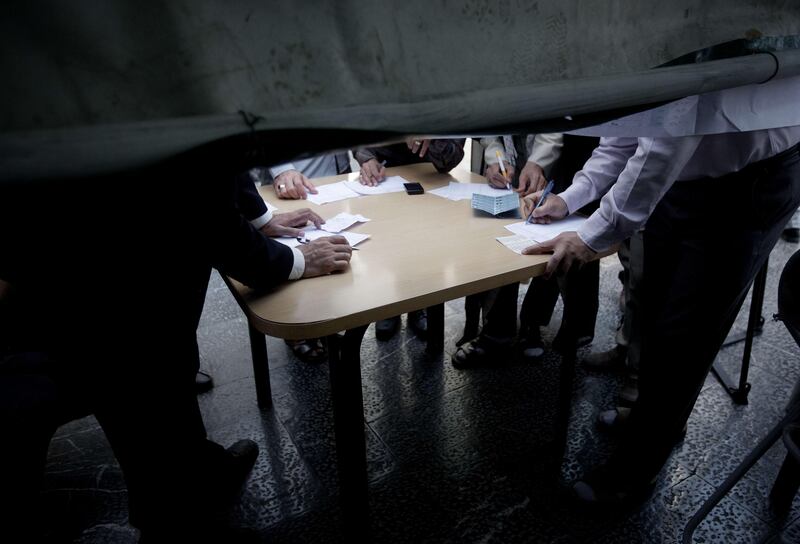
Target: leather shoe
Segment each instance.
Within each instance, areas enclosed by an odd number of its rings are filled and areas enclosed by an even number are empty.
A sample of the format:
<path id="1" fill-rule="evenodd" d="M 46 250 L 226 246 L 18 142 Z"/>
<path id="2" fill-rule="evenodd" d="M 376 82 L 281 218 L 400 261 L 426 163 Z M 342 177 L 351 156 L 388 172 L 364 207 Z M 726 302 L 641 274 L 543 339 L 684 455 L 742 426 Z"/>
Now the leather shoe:
<path id="1" fill-rule="evenodd" d="M 790 243 L 800 243 L 800 228 L 787 228 L 782 231 L 781 237 L 786 241 Z"/>
<path id="2" fill-rule="evenodd" d="M 391 339 L 399 329 L 401 321 L 400 315 L 391 318 L 377 321 L 375 325 L 375 334 L 377 339 L 383 341 Z"/>
<path id="3" fill-rule="evenodd" d="M 528 362 L 535 362 L 540 360 L 544 354 L 544 346 L 541 337 L 539 327 L 535 326 L 529 330 L 521 340 L 519 344 L 520 348 L 520 355 L 522 359 Z"/>
<path id="4" fill-rule="evenodd" d="M 635 505 L 644 501 L 651 495 L 654 489 L 657 476 L 649 480 L 638 480 L 631 478 L 629 474 L 620 474 L 604 465 L 573 484 L 572 489 L 575 498 L 586 506 L 620 508 Z"/>
<path id="5" fill-rule="evenodd" d="M 198 394 L 207 392 L 211 390 L 214 385 L 213 379 L 208 373 L 201 371 L 197 371 L 195 379 L 195 389 Z"/>
<path id="6" fill-rule="evenodd" d="M 594 352 L 587 355 L 582 362 L 585 367 L 592 370 L 601 371 L 618 371 L 624 369 L 627 356 L 627 348 L 619 345 L 605 352 Z"/>
<path id="7" fill-rule="evenodd" d="M 417 337 L 424 340 L 427 336 L 428 329 L 427 320 L 427 313 L 424 309 L 422 310 L 412 311 L 407 314 L 407 325 L 414 333 Z"/>

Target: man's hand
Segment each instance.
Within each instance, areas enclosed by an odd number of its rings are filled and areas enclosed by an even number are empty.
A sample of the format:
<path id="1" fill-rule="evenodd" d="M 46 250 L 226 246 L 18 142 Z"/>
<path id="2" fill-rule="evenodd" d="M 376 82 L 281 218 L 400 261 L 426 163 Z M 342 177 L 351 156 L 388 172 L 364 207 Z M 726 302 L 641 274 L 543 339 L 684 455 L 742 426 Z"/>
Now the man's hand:
<path id="1" fill-rule="evenodd" d="M 317 194 L 317 190 L 311 181 L 304 175 L 296 170 L 287 170 L 277 176 L 274 180 L 273 186 L 277 196 L 282 199 L 305 199 L 308 193 Z"/>
<path id="2" fill-rule="evenodd" d="M 325 222 L 324 218 L 307 208 L 285 213 L 274 214 L 271 220 L 259 229 L 262 233 L 269 237 L 287 236 L 292 237 L 302 236 L 304 227 L 310 222 L 314 224 L 318 229 Z"/>
<path id="3" fill-rule="evenodd" d="M 420 158 L 424 158 L 428 150 L 430 143 L 430 139 L 419 139 L 412 138 L 406 140 L 407 147 L 413 154 L 417 154 Z"/>
<path id="4" fill-rule="evenodd" d="M 380 181 L 385 177 L 385 167 L 376 160 L 378 159 L 371 159 L 361 164 L 360 177 L 360 181 L 362 185 L 373 186 L 377 186 Z"/>
<path id="5" fill-rule="evenodd" d="M 305 260 L 305 268 L 302 278 L 308 278 L 346 270 L 352 255 L 352 248 L 343 236 L 331 236 L 318 239 L 306 244 L 299 245 L 298 249 L 303 253 Z"/>
<path id="6" fill-rule="evenodd" d="M 536 255 L 553 253 L 547 264 L 544 276 L 547 280 L 554 274 L 566 274 L 573 265 L 581 266 L 596 257 L 596 252 L 590 248 L 580 239 L 575 231 L 568 231 L 560 234 L 551 240 L 525 248 L 522 252 L 523 255 Z"/>
<path id="7" fill-rule="evenodd" d="M 532 222 L 545 224 L 562 219 L 567 216 L 569 211 L 565 202 L 560 196 L 556 195 L 550 194 L 545 200 L 540 207 L 533 212 Z M 543 193 L 544 192 L 540 190 L 521 199 L 520 203 L 521 213 L 522 217 L 527 218 Z"/>
<path id="8" fill-rule="evenodd" d="M 488 165 L 485 171 L 485 175 L 490 185 L 496 188 L 502 189 L 506 189 L 514 175 L 515 171 L 513 167 L 509 165 L 506 166 L 507 178 L 502 175 L 499 164 L 494 164 Z"/>
<path id="9" fill-rule="evenodd" d="M 516 189 L 522 197 L 537 191 L 543 190 L 547 183 L 543 170 L 539 165 L 534 162 L 528 161 L 521 171 L 519 179 L 519 187 Z"/>

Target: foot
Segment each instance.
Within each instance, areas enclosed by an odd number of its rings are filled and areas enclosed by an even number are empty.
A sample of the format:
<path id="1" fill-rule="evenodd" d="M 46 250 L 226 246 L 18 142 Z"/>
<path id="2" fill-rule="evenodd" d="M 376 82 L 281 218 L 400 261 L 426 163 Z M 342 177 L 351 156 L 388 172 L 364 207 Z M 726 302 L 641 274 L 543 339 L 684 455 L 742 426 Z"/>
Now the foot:
<path id="1" fill-rule="evenodd" d="M 601 371 L 619 371 L 624 369 L 627 356 L 627 348 L 617 345 L 616 347 L 604 352 L 595 352 L 591 353 L 584 358 L 582 362 L 585 367 L 592 370 Z"/>
<path id="2" fill-rule="evenodd" d="M 570 348 L 570 340 L 559 330 L 552 344 L 552 349 L 560 353 L 563 353 Z M 593 340 L 593 336 L 588 335 L 578 336 L 573 345 L 576 349 L 590 344 Z"/>
<path id="3" fill-rule="evenodd" d="M 195 385 L 195 389 L 198 394 L 207 392 L 211 390 L 214 385 L 213 379 L 208 373 L 201 371 L 196 372 Z"/>
<path id="4" fill-rule="evenodd" d="M 520 355 L 522 359 L 528 362 L 535 362 L 540 360 L 544 354 L 544 346 L 541 337 L 539 327 L 537 326 L 526 333 L 520 340 Z"/>
<path id="5" fill-rule="evenodd" d="M 618 434 L 625 430 L 628 424 L 631 408 L 622 406 L 618 406 L 609 410 L 602 411 L 597 415 L 596 423 L 598 428 L 610 433 Z M 687 432 L 687 425 L 685 424 L 679 434 L 675 439 L 674 444 L 678 445 L 684 440 Z"/>
<path id="6" fill-rule="evenodd" d="M 391 339 L 399 329 L 401 322 L 400 316 L 396 316 L 391 318 L 378 321 L 375 325 L 375 334 L 377 339 L 383 341 Z"/>
<path id="7" fill-rule="evenodd" d="M 313 339 L 295 340 L 285 340 L 285 342 L 291 349 L 294 355 L 303 362 L 312 364 L 321 362 L 325 360 L 327 356 L 327 352 L 322 340 L 318 338 Z"/>
<path id="8" fill-rule="evenodd" d="M 787 228 L 782 231 L 781 237 L 786 241 L 790 243 L 800 243 L 800 228 Z"/>
<path id="9" fill-rule="evenodd" d="M 419 339 L 426 339 L 428 330 L 427 319 L 427 312 L 424 310 L 412 311 L 407 314 L 407 325 Z"/>
<path id="10" fill-rule="evenodd" d="M 572 489 L 575 498 L 585 505 L 595 507 L 622 508 L 639 504 L 648 498 L 652 493 L 655 487 L 656 476 L 649 480 L 633 478 L 630 473 L 612 469 L 607 465 L 598 468 L 573 484 Z"/>
<path id="11" fill-rule="evenodd" d="M 489 340 L 485 337 L 480 337 L 472 341 L 459 347 L 452 357 L 452 363 L 455 368 L 461 369 L 498 364 L 508 357 L 510 348 L 512 341 L 510 340 L 499 342 L 493 340 Z"/>

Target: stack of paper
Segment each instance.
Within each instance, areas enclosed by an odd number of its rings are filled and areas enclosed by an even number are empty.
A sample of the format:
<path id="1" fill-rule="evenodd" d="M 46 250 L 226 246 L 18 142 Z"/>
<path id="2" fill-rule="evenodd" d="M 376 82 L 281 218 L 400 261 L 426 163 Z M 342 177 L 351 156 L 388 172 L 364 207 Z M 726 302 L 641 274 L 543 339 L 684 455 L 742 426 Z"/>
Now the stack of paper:
<path id="1" fill-rule="evenodd" d="M 490 195 L 477 193 L 473 193 L 472 198 L 472 208 L 484 211 L 489 213 L 495 215 L 519 208 L 519 198 L 517 194 L 512 191 L 508 191 L 508 194 L 502 194 Z M 496 191 L 499 193 L 504 191 Z"/>

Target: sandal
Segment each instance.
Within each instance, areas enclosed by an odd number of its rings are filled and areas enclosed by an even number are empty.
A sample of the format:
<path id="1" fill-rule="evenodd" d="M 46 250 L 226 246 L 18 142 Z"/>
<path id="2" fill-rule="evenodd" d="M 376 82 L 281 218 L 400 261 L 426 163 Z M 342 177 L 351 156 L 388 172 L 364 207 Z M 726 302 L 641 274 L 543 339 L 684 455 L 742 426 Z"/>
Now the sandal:
<path id="1" fill-rule="evenodd" d="M 510 341 L 506 342 L 499 342 L 491 340 L 484 336 L 479 336 L 478 338 L 460 346 L 452 357 L 452 365 L 456 368 L 460 369 L 502 363 L 508 358 L 510 346 Z"/>
<path id="2" fill-rule="evenodd" d="M 291 349 L 293 353 L 297 358 L 306 363 L 318 363 L 324 361 L 327 356 L 327 351 L 320 338 L 312 338 L 314 339 L 292 340 L 285 340 L 285 342 Z"/>

